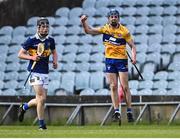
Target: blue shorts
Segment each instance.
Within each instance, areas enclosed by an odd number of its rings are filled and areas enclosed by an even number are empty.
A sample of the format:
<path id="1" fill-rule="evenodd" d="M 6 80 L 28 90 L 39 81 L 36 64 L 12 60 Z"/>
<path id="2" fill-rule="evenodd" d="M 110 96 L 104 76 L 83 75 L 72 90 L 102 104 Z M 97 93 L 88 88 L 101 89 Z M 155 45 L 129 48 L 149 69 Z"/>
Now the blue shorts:
<path id="1" fill-rule="evenodd" d="M 106 68 L 106 72 L 109 73 L 113 73 L 124 72 L 128 72 L 128 60 L 126 59 L 116 59 L 106 58 L 105 62 Z"/>

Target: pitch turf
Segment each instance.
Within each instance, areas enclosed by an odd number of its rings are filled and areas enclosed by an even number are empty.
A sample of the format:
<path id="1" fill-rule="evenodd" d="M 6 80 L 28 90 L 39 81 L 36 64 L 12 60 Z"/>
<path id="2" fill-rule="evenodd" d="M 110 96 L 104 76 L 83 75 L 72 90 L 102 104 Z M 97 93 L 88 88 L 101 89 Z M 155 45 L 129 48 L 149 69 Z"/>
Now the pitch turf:
<path id="1" fill-rule="evenodd" d="M 3 138 L 19 138 L 17 137 L 26 138 L 77 138 L 115 138 L 113 137 L 122 138 L 131 138 L 135 137 L 142 138 L 155 138 L 153 137 L 159 138 L 163 137 L 164 138 L 172 138 L 177 137 L 175 138 L 180 138 L 180 126 L 176 125 L 171 126 L 163 125 L 126 125 L 120 126 L 115 125 L 111 126 L 61 126 L 48 126 L 48 130 L 46 131 L 41 131 L 37 130 L 37 126 L 0 126 L 0 137 Z"/>

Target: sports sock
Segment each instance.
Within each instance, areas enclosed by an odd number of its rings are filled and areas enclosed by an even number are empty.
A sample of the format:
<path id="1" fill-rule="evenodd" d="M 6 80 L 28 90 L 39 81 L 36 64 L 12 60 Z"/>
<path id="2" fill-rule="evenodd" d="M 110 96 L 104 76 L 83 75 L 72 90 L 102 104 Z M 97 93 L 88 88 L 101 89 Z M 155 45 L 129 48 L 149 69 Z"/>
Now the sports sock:
<path id="1" fill-rule="evenodd" d="M 39 120 L 39 126 L 41 127 L 45 125 L 45 124 L 44 120 Z"/>
<path id="2" fill-rule="evenodd" d="M 114 113 L 117 113 L 118 112 L 119 114 L 119 109 L 118 108 L 113 110 L 116 112 Z"/>
<path id="3" fill-rule="evenodd" d="M 28 103 L 24 103 L 23 108 L 25 111 L 29 109 Z"/>
<path id="4" fill-rule="evenodd" d="M 131 108 L 127 108 L 127 113 L 132 113 L 132 109 Z"/>

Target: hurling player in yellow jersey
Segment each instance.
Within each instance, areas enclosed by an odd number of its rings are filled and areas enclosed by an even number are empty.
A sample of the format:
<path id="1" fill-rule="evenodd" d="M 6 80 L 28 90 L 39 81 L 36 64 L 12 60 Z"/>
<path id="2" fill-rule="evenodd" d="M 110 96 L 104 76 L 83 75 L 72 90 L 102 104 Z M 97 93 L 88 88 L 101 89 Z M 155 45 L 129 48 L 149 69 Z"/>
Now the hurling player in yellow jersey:
<path id="1" fill-rule="evenodd" d="M 130 33 L 126 27 L 121 24 L 120 25 L 119 19 L 120 21 L 120 16 L 118 11 L 114 9 L 111 9 L 108 14 L 108 23 L 101 27 L 90 27 L 87 22 L 87 16 L 82 14 L 81 19 L 82 25 L 86 33 L 94 35 L 103 34 L 103 43 L 105 47 L 105 56 L 106 72 L 108 81 L 110 85 L 112 104 L 113 102 L 114 109 L 113 120 L 117 121 L 118 120 L 120 119 L 119 105 L 118 94 L 118 78 L 120 81 L 125 94 L 125 98 L 127 105 L 127 116 L 128 122 L 132 122 L 134 121 L 132 113 L 131 104 L 131 95 L 128 83 L 128 59 L 126 51 L 126 43 L 131 47 L 132 57 L 132 63 L 135 64 L 136 62 L 136 48 L 134 42 Z"/>

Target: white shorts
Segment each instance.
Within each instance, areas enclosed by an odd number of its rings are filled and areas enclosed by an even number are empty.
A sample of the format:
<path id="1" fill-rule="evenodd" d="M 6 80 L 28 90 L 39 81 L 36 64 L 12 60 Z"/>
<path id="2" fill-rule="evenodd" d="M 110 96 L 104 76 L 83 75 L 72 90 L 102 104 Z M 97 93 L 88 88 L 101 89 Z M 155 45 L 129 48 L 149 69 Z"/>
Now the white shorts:
<path id="1" fill-rule="evenodd" d="M 32 71 L 31 77 L 30 75 L 29 82 L 30 86 L 37 85 L 42 85 L 44 89 L 48 89 L 48 87 L 49 79 L 48 74 L 34 73 Z"/>

